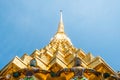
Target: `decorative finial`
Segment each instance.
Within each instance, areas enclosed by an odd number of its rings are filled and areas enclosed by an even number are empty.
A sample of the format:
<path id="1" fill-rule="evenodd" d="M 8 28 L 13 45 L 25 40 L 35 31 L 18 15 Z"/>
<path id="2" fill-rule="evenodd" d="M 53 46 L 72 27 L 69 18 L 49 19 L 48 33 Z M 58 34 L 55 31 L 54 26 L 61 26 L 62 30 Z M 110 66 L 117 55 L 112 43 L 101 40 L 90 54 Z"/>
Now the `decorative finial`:
<path id="1" fill-rule="evenodd" d="M 60 10 L 60 22 L 62 23 L 63 22 L 62 15 L 62 10 Z"/>
<path id="2" fill-rule="evenodd" d="M 62 10 L 60 10 L 60 21 L 58 26 L 58 30 L 57 33 L 60 33 L 58 32 L 62 33 L 61 32 L 64 33 L 64 26 L 62 16 Z"/>

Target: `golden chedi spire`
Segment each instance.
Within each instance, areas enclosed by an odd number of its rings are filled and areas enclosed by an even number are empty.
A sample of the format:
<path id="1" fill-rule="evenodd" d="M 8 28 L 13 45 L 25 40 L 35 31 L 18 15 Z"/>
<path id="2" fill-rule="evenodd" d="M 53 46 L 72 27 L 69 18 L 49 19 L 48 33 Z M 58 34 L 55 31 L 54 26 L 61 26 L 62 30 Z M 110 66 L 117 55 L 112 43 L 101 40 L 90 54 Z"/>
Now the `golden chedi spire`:
<path id="1" fill-rule="evenodd" d="M 64 26 L 62 16 L 62 10 L 60 10 L 60 21 L 58 27 L 58 31 L 56 32 L 60 33 L 64 33 Z"/>
<path id="2" fill-rule="evenodd" d="M 70 45 L 72 45 L 72 43 L 71 41 L 67 36 L 64 31 L 64 26 L 62 14 L 62 10 L 60 10 L 60 20 L 58 25 L 58 29 L 56 33 L 52 39 L 50 40 L 53 41 L 58 41 L 56 42 L 60 41 L 58 42 L 65 41 L 69 42 Z"/>

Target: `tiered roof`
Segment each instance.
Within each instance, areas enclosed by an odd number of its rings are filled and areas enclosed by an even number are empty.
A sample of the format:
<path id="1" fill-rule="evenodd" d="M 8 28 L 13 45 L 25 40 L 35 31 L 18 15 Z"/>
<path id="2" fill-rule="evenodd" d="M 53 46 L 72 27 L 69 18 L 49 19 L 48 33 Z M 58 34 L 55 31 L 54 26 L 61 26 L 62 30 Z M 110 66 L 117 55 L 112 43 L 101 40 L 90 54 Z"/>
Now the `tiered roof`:
<path id="1" fill-rule="evenodd" d="M 33 59 L 35 59 L 37 63 L 37 65 L 40 69 L 44 70 L 48 70 L 53 69 L 55 72 L 63 68 L 70 68 L 74 65 L 74 61 L 77 55 L 78 58 L 79 56 L 79 58 L 82 62 L 82 67 L 88 68 L 92 68 L 97 70 L 101 72 L 103 71 L 106 72 L 106 71 L 112 74 L 115 74 L 114 70 L 100 57 L 95 57 L 90 53 L 87 54 L 80 49 L 77 48 L 73 46 L 72 42 L 71 41 L 67 35 L 65 34 L 64 30 L 64 26 L 62 16 L 62 10 L 60 13 L 60 21 L 58 27 L 58 29 L 56 33 L 51 40 L 50 43 L 43 48 L 39 50 L 37 49 L 30 55 L 25 54 L 20 58 L 16 56 L 16 57 L 2 69 L 0 75 L 4 75 L 4 76 L 11 73 L 16 70 L 30 67 L 29 64 L 30 66 L 30 61 Z M 94 79 L 93 75 L 90 79 L 93 80 L 91 79 L 95 80 Z"/>

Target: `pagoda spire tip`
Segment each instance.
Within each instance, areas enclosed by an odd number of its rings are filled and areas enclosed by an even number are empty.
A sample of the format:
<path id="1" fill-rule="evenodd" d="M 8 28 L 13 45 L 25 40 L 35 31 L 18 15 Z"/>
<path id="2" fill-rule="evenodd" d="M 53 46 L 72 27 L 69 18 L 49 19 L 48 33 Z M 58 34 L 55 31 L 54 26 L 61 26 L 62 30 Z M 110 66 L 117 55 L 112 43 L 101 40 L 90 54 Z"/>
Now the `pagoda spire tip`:
<path id="1" fill-rule="evenodd" d="M 60 23 L 63 23 L 62 14 L 62 10 L 60 10 Z"/>
<path id="2" fill-rule="evenodd" d="M 56 32 L 63 32 L 64 34 L 64 27 L 62 15 L 62 10 L 60 10 L 60 21 L 58 27 L 58 31 Z"/>

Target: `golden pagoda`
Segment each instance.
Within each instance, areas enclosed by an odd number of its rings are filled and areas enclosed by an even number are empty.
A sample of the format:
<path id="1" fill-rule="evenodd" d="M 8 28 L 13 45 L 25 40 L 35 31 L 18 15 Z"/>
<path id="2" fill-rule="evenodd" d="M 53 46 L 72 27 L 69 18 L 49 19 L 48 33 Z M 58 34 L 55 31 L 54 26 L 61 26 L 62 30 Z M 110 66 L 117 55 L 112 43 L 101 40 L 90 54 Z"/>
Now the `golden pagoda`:
<path id="1" fill-rule="evenodd" d="M 74 47 L 71 41 L 64 31 L 64 26 L 62 16 L 62 10 L 60 13 L 60 21 L 58 25 L 58 29 L 56 33 L 50 41 L 48 45 L 41 49 L 40 50 L 36 49 L 31 55 L 25 54 L 20 58 L 17 56 L 12 59 L 0 72 L 0 80 L 72 80 L 74 79 L 70 79 L 74 76 L 74 73 L 69 71 L 67 72 L 63 72 L 58 76 L 57 77 L 55 73 L 56 73 L 62 69 L 72 68 L 73 67 L 75 63 L 76 57 L 81 61 L 81 67 L 84 68 L 93 69 L 97 71 L 102 73 L 106 73 L 106 72 L 110 74 L 110 75 L 114 75 L 118 76 L 116 72 L 100 57 L 99 56 L 95 57 L 90 53 L 86 53 L 82 50 L 78 48 Z M 110 77 L 106 79 L 103 78 L 104 75 L 97 76 L 91 73 L 84 73 L 84 75 L 86 79 L 78 79 L 81 80 L 118 80 L 113 78 Z M 31 71 L 35 68 L 36 71 L 38 69 L 42 71 L 37 73 L 33 72 L 34 76 L 34 79 L 25 79 L 26 75 L 26 70 L 31 70 Z M 14 73 L 16 72 L 22 72 L 20 73 Z M 35 62 L 32 64 L 30 63 Z M 21 74 L 18 76 L 16 75 Z"/>

